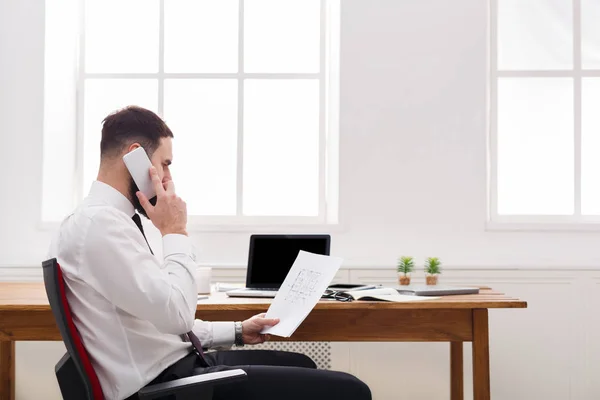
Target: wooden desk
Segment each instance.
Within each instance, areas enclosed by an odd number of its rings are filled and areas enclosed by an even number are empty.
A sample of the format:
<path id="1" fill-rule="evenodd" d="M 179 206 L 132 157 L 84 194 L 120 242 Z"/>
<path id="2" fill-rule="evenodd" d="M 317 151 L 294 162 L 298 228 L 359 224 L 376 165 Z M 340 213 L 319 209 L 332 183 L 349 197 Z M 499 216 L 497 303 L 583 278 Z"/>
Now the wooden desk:
<path id="1" fill-rule="evenodd" d="M 404 303 L 370 302 L 359 301 L 347 303 L 330 300 L 321 301 L 289 340 L 298 341 L 365 341 L 370 342 L 415 341 L 450 342 L 451 387 L 451 400 L 463 400 L 463 342 L 473 342 L 473 378 L 474 400 L 490 400 L 489 344 L 488 331 L 488 308 L 527 308 L 527 303 L 484 287 L 478 295 L 447 296 L 438 300 Z M 15 370 L 15 341 L 26 340 L 60 341 L 61 337 L 48 304 L 43 283 L 0 283 L 0 400 L 14 400 Z M 270 299 L 227 298 L 223 293 L 216 293 L 206 300 L 201 300 L 198 306 L 197 317 L 207 320 L 242 320 L 268 309 Z M 284 340 L 273 336 L 272 340 Z"/>

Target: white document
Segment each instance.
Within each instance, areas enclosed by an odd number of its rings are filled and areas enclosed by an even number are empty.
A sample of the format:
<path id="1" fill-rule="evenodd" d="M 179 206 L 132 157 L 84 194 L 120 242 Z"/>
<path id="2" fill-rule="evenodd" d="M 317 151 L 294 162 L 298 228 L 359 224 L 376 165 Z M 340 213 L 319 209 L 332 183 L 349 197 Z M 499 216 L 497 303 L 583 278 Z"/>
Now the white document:
<path id="1" fill-rule="evenodd" d="M 320 299 L 327 288 L 331 283 L 335 275 L 343 262 L 342 258 L 316 254 L 304 251 L 300 251 L 293 265 L 280 288 L 266 314 L 266 318 L 279 318 L 280 322 L 276 326 L 264 328 L 261 333 L 271 334 L 283 337 L 290 337 L 309 314 Z"/>
<path id="2" fill-rule="evenodd" d="M 355 300 L 376 301 L 403 302 L 410 302 L 432 300 L 439 299 L 439 297 L 425 296 L 407 295 L 399 294 L 397 290 L 393 288 L 375 288 L 377 289 L 372 289 L 352 291 L 346 291 L 344 292 L 352 296 Z"/>

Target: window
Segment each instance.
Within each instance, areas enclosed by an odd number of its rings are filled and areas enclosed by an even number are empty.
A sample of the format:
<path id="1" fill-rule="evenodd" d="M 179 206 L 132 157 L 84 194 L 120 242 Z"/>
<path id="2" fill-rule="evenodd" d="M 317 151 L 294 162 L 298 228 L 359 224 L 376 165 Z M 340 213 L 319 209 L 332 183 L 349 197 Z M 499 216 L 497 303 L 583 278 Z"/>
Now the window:
<path id="1" fill-rule="evenodd" d="M 491 157 L 490 192 L 490 220 L 499 222 L 550 223 L 581 223 L 600 222 L 600 82 L 600 2 L 593 0 L 491 0 L 491 12 L 490 153 Z"/>
<path id="2" fill-rule="evenodd" d="M 191 225 L 268 225 L 325 224 L 337 222 L 337 96 L 339 0 L 86 0 L 81 3 L 78 54 L 75 160 L 74 183 L 75 200 L 86 194 L 98 168 L 101 121 L 110 112 L 130 104 L 146 107 L 161 115 L 174 132 L 174 161 L 172 170 L 178 193 L 187 202 Z"/>

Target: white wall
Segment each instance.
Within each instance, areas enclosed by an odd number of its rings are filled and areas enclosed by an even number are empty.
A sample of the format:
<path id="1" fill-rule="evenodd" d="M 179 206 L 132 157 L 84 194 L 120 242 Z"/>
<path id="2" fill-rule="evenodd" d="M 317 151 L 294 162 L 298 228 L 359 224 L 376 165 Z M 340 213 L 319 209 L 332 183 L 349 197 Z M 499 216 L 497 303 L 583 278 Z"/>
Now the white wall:
<path id="1" fill-rule="evenodd" d="M 486 86 L 487 8 L 485 0 L 342 0 L 340 136 L 340 213 L 346 231 L 333 233 L 332 252 L 346 258 L 349 279 L 391 279 L 396 258 L 400 255 L 440 256 L 456 282 L 492 283 L 533 302 L 531 309 L 492 314 L 493 377 L 494 399 L 552 398 L 590 399 L 600 397 L 600 388 L 593 381 L 594 357 L 581 359 L 587 338 L 599 327 L 597 321 L 590 323 L 594 330 L 585 334 L 578 318 L 584 314 L 572 314 L 570 306 L 583 307 L 583 301 L 577 294 L 579 289 L 598 289 L 596 272 L 600 259 L 595 245 L 598 233 L 490 232 L 484 230 L 486 207 Z M 0 0 L 0 159 L 3 165 L 2 194 L 0 198 L 0 266 L 38 266 L 45 253 L 50 234 L 36 228 L 40 205 L 40 168 L 43 104 L 43 2 L 39 0 Z M 347 369 L 356 371 L 372 383 L 380 399 L 392 399 L 394 390 L 407 385 L 414 398 L 447 398 L 446 348 L 429 344 L 362 345 L 338 353 Z M 203 251 L 202 262 L 236 266 L 246 263 L 248 233 L 205 233 L 194 236 Z M 28 349 L 57 349 L 58 344 L 19 345 L 18 361 L 24 367 L 34 360 Z M 36 397 L 20 377 L 18 400 Z M 401 385 L 392 378 L 406 372 L 410 379 Z M 378 366 L 376 359 L 388 354 L 386 366 Z M 54 359 L 47 359 L 46 372 L 51 375 Z M 564 325 L 575 320 L 574 328 Z M 520 342 L 527 347 L 517 351 Z"/>

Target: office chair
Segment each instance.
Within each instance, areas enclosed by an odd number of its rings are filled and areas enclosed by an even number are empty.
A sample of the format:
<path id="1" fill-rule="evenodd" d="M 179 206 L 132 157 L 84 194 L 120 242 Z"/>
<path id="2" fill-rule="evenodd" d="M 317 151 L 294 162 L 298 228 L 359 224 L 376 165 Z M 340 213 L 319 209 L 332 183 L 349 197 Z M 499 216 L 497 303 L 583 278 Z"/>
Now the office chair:
<path id="1" fill-rule="evenodd" d="M 64 400 L 104 400 L 103 393 L 98 379 L 73 320 L 69 304 L 67 300 L 65 284 L 60 266 L 55 258 L 42 262 L 45 288 L 54 317 L 67 351 L 55 366 L 55 372 L 62 395 Z M 217 372 L 198 375 L 144 387 L 136 394 L 140 400 L 163 398 L 182 400 L 194 399 L 199 400 L 212 400 L 213 386 L 218 384 L 238 382 L 247 379 L 246 372 L 240 369 Z"/>

